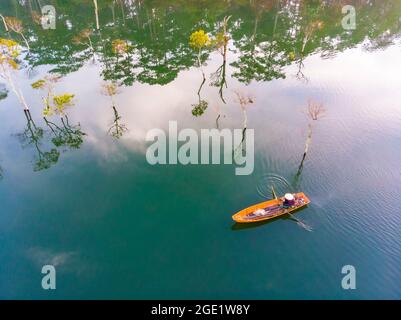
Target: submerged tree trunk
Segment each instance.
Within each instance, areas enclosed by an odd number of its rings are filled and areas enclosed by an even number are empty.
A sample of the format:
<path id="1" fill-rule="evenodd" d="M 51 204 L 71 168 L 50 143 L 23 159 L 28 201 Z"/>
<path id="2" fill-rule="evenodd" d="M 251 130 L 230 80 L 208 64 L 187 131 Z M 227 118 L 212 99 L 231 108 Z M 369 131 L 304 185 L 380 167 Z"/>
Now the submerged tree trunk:
<path id="1" fill-rule="evenodd" d="M 24 110 L 24 113 L 28 122 L 29 124 L 29 122 L 33 122 L 33 120 L 29 110 Z"/>
<path id="2" fill-rule="evenodd" d="M 112 108 L 114 112 L 114 119 L 115 117 L 114 121 L 115 125 L 116 135 L 119 136 L 120 134 L 119 120 L 120 118 L 118 112 L 115 106 L 113 104 Z"/>
<path id="3" fill-rule="evenodd" d="M 248 120 L 246 108 L 245 106 L 242 106 L 243 118 L 243 128 L 242 139 L 242 143 L 244 142 L 247 129 L 247 124 Z"/>
<path id="4" fill-rule="evenodd" d="M 302 172 L 305 160 L 307 156 L 309 150 L 310 144 L 312 140 L 312 133 L 313 133 L 311 124 L 309 124 L 308 129 L 308 134 L 305 145 L 304 153 L 302 159 L 302 160 L 298 169 L 298 171 L 296 175 L 296 179 L 297 177 L 298 179 Z"/>

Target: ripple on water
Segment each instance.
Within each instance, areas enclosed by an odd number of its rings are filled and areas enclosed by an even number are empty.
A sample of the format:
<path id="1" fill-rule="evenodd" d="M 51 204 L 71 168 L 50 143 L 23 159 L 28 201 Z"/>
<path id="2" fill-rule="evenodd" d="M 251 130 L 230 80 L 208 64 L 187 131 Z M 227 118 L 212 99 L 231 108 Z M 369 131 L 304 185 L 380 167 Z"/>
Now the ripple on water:
<path id="1" fill-rule="evenodd" d="M 272 188 L 273 186 L 278 196 L 290 192 L 294 192 L 293 188 L 289 182 L 283 177 L 277 174 L 272 173 L 268 173 L 261 176 L 258 181 L 256 188 L 259 195 L 263 198 L 272 199 Z"/>

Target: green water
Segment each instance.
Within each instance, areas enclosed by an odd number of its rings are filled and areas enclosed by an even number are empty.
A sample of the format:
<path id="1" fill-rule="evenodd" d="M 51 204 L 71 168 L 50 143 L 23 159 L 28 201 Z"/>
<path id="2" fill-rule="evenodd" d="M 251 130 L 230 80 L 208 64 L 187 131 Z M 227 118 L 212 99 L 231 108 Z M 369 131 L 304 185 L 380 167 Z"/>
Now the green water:
<path id="1" fill-rule="evenodd" d="M 14 81 L 26 98 L 33 121 L 27 123 L 22 107 L 6 80 L 0 89 L 0 299 L 141 298 L 372 299 L 401 298 L 400 187 L 401 139 L 401 25 L 400 21 L 401 1 L 355 1 L 357 28 L 351 32 L 341 27 L 341 5 L 336 1 L 216 1 L 99 1 L 99 31 L 96 27 L 93 1 L 52 1 L 58 16 L 56 30 L 44 30 L 35 21 L 40 8 L 37 1 L 1 1 L 0 13 L 5 16 L 15 16 L 22 21 L 31 52 L 21 51 L 18 71 L 13 73 Z M 216 128 L 243 129 L 244 115 L 237 98 L 237 92 L 253 101 L 246 106 L 247 128 L 255 131 L 255 170 L 251 176 L 235 176 L 235 165 L 178 165 L 150 166 L 146 160 L 146 133 L 153 128 L 168 130 L 168 121 L 177 121 L 179 128 L 209 129 Z M 271 184 L 279 193 L 304 191 L 313 202 L 295 216 L 313 230 L 309 232 L 290 217 L 248 227 L 234 224 L 230 216 L 241 209 L 269 198 Z M 43 91 L 31 89 L 31 84 L 50 73 L 59 73 L 64 77 L 54 87 L 55 94 L 75 94 L 75 106 L 68 108 L 62 118 L 55 114 L 43 120 Z M 212 37 L 220 32 L 223 19 L 229 16 L 227 34 L 229 38 L 226 64 L 218 50 L 204 48 L 201 58 L 206 81 L 197 96 L 203 77 L 188 39 L 193 31 L 203 29 Z M 43 291 L 41 267 L 47 264 L 55 265 L 57 272 L 57 290 Z M 342 290 L 341 267 L 353 264 L 357 273 L 357 290 Z M 314 121 L 307 116 L 308 100 L 324 104 L 324 112 Z M 115 114 L 110 97 L 101 92 L 105 81 L 118 81 L 118 91 L 114 98 Z M 299 171 L 310 123 L 313 131 L 308 155 Z M 203 115 L 193 116 L 194 105 L 203 100 L 209 104 Z M 123 52 L 112 51 L 115 39 L 125 40 L 129 48 Z M 22 37 L 13 31 L 6 33 L 0 23 L 2 37 L 15 39 L 23 44 Z M 91 30 L 89 38 L 74 39 L 85 28 Z"/>

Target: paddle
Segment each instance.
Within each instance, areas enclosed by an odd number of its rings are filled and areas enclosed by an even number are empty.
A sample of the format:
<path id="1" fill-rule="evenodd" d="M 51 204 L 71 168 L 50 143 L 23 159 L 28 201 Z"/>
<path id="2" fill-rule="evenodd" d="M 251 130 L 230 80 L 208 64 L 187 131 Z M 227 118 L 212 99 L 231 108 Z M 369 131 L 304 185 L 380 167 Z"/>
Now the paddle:
<path id="1" fill-rule="evenodd" d="M 292 215 L 290 212 L 287 212 L 288 215 L 295 221 L 296 221 L 299 226 L 310 232 L 313 230 L 312 227 L 306 224 Z M 274 189 L 274 186 L 271 186 L 273 198 L 277 200 L 278 198 Z"/>
<path id="2" fill-rule="evenodd" d="M 273 198 L 277 200 L 278 198 L 274 189 L 274 186 L 271 186 Z"/>
<path id="3" fill-rule="evenodd" d="M 300 220 L 296 218 L 290 213 L 287 214 L 292 218 L 292 219 L 296 221 L 298 225 L 307 231 L 311 232 L 312 231 L 313 231 L 312 227 L 306 224 Z"/>

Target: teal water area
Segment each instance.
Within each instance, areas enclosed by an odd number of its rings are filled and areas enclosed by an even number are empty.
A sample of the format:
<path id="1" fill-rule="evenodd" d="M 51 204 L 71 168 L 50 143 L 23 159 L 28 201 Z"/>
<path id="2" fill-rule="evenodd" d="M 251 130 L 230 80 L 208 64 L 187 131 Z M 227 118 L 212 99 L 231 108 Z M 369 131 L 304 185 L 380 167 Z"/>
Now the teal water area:
<path id="1" fill-rule="evenodd" d="M 341 28 L 342 12 L 338 2 L 310 1 L 99 1 L 100 29 L 96 30 L 93 2 L 53 1 L 58 17 L 56 30 L 43 30 L 35 18 L 40 10 L 36 1 L 1 1 L 0 14 L 19 18 L 30 46 L 30 53 L 18 33 L 1 31 L 1 37 L 18 41 L 24 48 L 20 55 L 19 70 L 11 73 L 29 105 L 32 121 L 27 121 L 20 103 L 5 79 L 0 87 L 0 221 L 0 298 L 7 299 L 290 299 L 401 299 L 401 213 L 400 206 L 401 84 L 400 1 L 356 1 L 357 27 L 353 32 Z M 235 165 L 149 165 L 146 159 L 146 132 L 157 127 L 167 131 L 169 121 L 177 121 L 179 128 L 215 129 L 219 128 L 242 129 L 245 122 L 255 135 L 255 170 L 250 176 L 235 176 Z M 303 191 L 312 203 L 294 216 L 312 229 L 307 230 L 289 217 L 249 226 L 236 225 L 231 217 L 235 212 L 269 198 L 271 184 L 279 194 Z M 53 86 L 55 94 L 72 93 L 75 103 L 60 116 L 56 114 L 43 118 L 43 91 L 34 90 L 30 84 L 50 74 L 59 74 L 63 77 Z M 223 17 L 228 17 L 226 62 L 217 48 L 202 49 L 201 59 L 206 80 L 199 93 L 203 77 L 188 37 L 201 28 L 212 38 L 221 34 Z M 57 269 L 57 290 L 43 291 L 41 268 L 49 263 Z M 357 290 L 344 290 L 341 286 L 343 265 L 354 265 L 357 273 Z M 308 117 L 308 102 L 321 103 L 324 109 L 316 121 Z M 312 138 L 303 167 L 299 170 L 310 123 L 312 127 Z M 104 85 L 115 82 L 117 89 L 113 99 L 104 92 Z M 237 93 L 252 100 L 242 108 Z M 199 114 L 195 106 L 204 100 L 208 107 Z"/>

